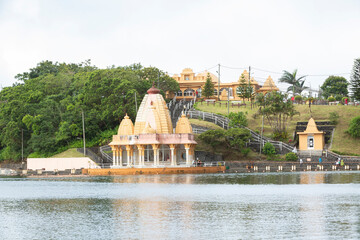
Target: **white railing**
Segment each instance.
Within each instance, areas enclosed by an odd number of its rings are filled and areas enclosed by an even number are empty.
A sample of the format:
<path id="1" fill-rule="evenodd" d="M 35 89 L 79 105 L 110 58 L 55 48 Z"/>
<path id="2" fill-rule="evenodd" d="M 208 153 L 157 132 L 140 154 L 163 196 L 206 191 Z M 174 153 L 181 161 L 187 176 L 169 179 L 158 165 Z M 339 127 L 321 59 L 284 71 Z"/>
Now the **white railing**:
<path id="1" fill-rule="evenodd" d="M 100 150 L 100 152 L 103 158 L 107 159 L 109 162 L 113 162 L 113 160 L 112 156 L 109 156 L 111 155 L 105 152 L 106 151 L 111 151 L 111 147 L 107 145 L 103 146 L 99 148 Z"/>
<path id="2" fill-rule="evenodd" d="M 213 122 L 215 124 L 223 128 L 224 129 L 228 129 L 230 128 L 229 124 L 230 120 L 226 117 L 213 113 L 204 112 L 195 110 L 192 110 L 187 112 L 187 116 L 190 118 L 201 119 L 205 121 Z M 278 146 L 281 152 L 284 149 L 288 151 L 293 151 L 293 147 L 287 144 L 280 141 L 275 141 L 263 136 L 248 128 L 243 126 L 239 126 L 246 129 L 250 132 L 252 138 L 252 142 L 254 142 L 258 144 L 262 144 L 263 147 L 267 141 L 268 142 L 269 142 L 276 146 Z"/>

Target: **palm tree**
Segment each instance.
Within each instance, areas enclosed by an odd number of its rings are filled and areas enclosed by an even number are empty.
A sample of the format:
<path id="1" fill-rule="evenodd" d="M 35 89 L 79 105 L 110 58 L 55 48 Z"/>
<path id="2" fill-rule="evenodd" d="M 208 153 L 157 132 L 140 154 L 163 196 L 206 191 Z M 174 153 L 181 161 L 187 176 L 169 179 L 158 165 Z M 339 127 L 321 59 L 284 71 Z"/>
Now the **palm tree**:
<path id="1" fill-rule="evenodd" d="M 288 91 L 293 91 L 298 94 L 301 95 L 302 91 L 309 88 L 310 87 L 304 86 L 305 80 L 301 80 L 303 81 L 299 81 L 294 84 L 294 86 L 292 86 L 288 87 L 287 91 L 290 92 Z"/>
<path id="2" fill-rule="evenodd" d="M 287 90 L 288 92 L 291 91 L 293 92 L 293 95 L 295 95 L 295 93 L 301 94 L 302 91 L 308 88 L 309 87 L 304 86 L 305 80 L 304 78 L 307 76 L 303 76 L 297 79 L 296 77 L 297 71 L 297 69 L 292 73 L 284 70 L 283 72 L 284 72 L 280 79 L 279 80 L 280 82 L 284 82 L 289 84 L 292 85 Z"/>

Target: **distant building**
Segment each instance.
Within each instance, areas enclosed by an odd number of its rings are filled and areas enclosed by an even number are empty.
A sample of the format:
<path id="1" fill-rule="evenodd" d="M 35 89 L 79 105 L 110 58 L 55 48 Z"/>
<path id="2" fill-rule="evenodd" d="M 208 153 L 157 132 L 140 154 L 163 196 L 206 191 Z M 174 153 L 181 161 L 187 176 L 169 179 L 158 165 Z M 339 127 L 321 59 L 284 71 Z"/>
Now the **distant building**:
<path id="1" fill-rule="evenodd" d="M 303 132 L 298 132 L 299 138 L 299 150 L 323 150 L 325 143 L 325 138 L 324 133 L 323 131 L 319 131 L 316 124 L 314 119 L 310 118 L 308 122 L 306 130 Z"/>
<path id="2" fill-rule="evenodd" d="M 262 93 L 265 94 L 269 92 L 275 91 L 279 91 L 279 89 L 275 84 L 272 79 L 270 75 L 266 80 L 264 84 L 261 88 L 257 90 L 258 93 Z"/>
<path id="3" fill-rule="evenodd" d="M 180 89 L 175 95 L 177 96 L 177 99 L 190 99 L 195 97 L 193 96 L 202 97 L 201 93 L 206 81 L 208 74 L 210 75 L 211 79 L 214 84 L 215 89 L 214 94 L 214 98 L 217 98 L 218 94 L 219 80 L 217 76 L 210 72 L 205 71 L 196 75 L 191 68 L 185 68 L 180 75 L 177 74 L 173 75 L 173 79 L 174 79 L 179 83 Z M 236 92 L 238 87 L 240 83 L 241 76 L 239 76 L 239 80 L 237 82 L 225 83 L 220 83 L 220 91 L 219 95 L 221 100 L 228 100 L 228 91 L 229 93 L 229 100 L 243 100 L 237 96 Z M 270 76 L 262 88 L 261 92 L 277 91 L 279 90 L 275 85 Z M 261 87 L 256 80 L 252 77 L 250 80 L 250 85 L 254 88 L 254 93 L 259 91 Z M 249 84 L 249 74 L 245 69 L 242 74 L 245 79 L 247 84 Z"/>

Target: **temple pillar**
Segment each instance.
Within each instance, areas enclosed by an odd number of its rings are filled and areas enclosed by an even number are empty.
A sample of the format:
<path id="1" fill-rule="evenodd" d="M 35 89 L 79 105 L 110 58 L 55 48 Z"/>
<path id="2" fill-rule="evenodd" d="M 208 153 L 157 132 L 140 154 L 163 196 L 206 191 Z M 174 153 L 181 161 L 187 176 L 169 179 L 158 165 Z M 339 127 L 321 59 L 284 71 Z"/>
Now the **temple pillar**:
<path id="1" fill-rule="evenodd" d="M 171 144 L 169 145 L 171 152 L 171 164 L 169 165 L 174 166 L 176 165 L 176 146 L 175 144 Z"/>
<path id="2" fill-rule="evenodd" d="M 118 162 L 120 166 L 123 166 L 122 151 L 121 145 L 119 148 L 119 161 Z"/>
<path id="3" fill-rule="evenodd" d="M 152 146 L 154 154 L 154 166 L 160 165 L 159 164 L 159 155 L 158 157 L 159 153 L 158 155 L 159 151 L 158 152 L 159 145 L 157 144 L 152 144 Z"/>
<path id="4" fill-rule="evenodd" d="M 131 146 L 130 145 L 126 145 L 127 157 L 127 166 L 131 166 L 130 158 L 131 150 Z"/>
<path id="5" fill-rule="evenodd" d="M 184 144 L 186 153 L 186 165 L 189 166 L 191 165 L 191 163 L 189 155 L 190 146 L 192 145 L 188 144 Z"/>
<path id="6" fill-rule="evenodd" d="M 137 145 L 139 156 L 138 155 L 139 161 L 139 165 L 143 166 L 144 164 L 144 146 L 142 145 Z"/>
<path id="7" fill-rule="evenodd" d="M 191 145 L 189 151 L 189 162 L 192 163 L 193 161 L 194 159 L 195 161 L 195 153 L 194 155 L 195 149 L 195 145 Z"/>
<path id="8" fill-rule="evenodd" d="M 115 149 L 111 152 L 113 152 L 113 166 L 117 165 L 116 164 L 116 150 Z"/>

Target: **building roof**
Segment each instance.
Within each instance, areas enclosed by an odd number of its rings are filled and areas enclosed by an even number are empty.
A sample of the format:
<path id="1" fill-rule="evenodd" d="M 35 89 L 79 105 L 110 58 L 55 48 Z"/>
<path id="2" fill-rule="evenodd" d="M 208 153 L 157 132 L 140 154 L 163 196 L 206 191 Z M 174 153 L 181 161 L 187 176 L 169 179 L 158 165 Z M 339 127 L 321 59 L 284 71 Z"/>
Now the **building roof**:
<path id="1" fill-rule="evenodd" d="M 175 128 L 175 133 L 193 133 L 191 125 L 188 118 L 186 117 L 184 113 L 183 113 L 177 123 L 176 130 Z"/>
<path id="2" fill-rule="evenodd" d="M 258 91 L 260 92 L 267 91 L 265 92 L 274 91 L 279 91 L 279 89 L 275 84 L 270 75 L 266 80 L 264 84 Z"/>
<path id="3" fill-rule="evenodd" d="M 218 81 L 218 77 L 212 73 L 207 71 L 206 69 L 205 71 L 200 73 L 196 75 L 197 80 L 200 80 L 198 79 L 203 78 L 206 82 L 206 79 L 208 75 L 209 74 L 211 78 L 211 79 L 214 83 L 216 80 L 216 82 Z"/>
<path id="4" fill-rule="evenodd" d="M 325 133 L 323 131 L 319 131 L 316 124 L 314 119 L 312 118 L 310 118 L 308 122 L 306 130 L 303 132 L 298 132 L 298 134 L 308 134 L 323 133 L 321 134 Z"/>
<path id="5" fill-rule="evenodd" d="M 241 80 L 241 76 L 243 75 L 247 83 L 249 82 L 249 72 L 246 70 L 244 70 L 242 74 L 239 76 L 239 81 L 238 79 L 239 83 Z M 250 82 L 250 83 L 254 85 L 258 85 L 258 83 L 259 82 L 255 81 L 254 77 L 251 77 Z"/>
<path id="6" fill-rule="evenodd" d="M 128 116 L 127 113 L 126 115 L 122 121 L 121 122 L 118 131 L 118 135 L 133 135 L 134 133 L 134 126 L 131 120 Z"/>

